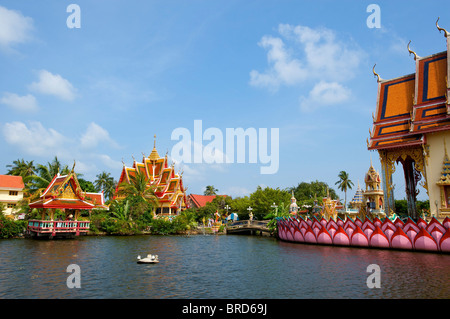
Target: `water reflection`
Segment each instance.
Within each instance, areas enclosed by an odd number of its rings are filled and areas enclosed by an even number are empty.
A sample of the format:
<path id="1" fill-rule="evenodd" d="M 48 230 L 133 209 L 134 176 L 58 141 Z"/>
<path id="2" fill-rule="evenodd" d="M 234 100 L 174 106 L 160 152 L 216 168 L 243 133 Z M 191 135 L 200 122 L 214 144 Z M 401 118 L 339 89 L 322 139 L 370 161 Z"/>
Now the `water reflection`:
<path id="1" fill-rule="evenodd" d="M 38 241 L 25 239 L 0 241 L 0 298 L 256 298 L 450 298 L 450 282 L 448 274 L 450 256 L 428 253 L 310 245 L 280 242 L 272 238 L 244 236 L 134 236 L 130 237 L 85 237 L 75 240 Z M 367 268 L 371 264 L 378 264 L 381 269 L 381 289 L 369 289 L 366 284 Z M 69 264 L 78 264 L 81 269 L 81 289 L 69 289 L 65 283 L 69 275 L 66 271 Z M 149 253 L 159 254 L 160 264 L 137 264 L 137 255 L 143 256 Z"/>

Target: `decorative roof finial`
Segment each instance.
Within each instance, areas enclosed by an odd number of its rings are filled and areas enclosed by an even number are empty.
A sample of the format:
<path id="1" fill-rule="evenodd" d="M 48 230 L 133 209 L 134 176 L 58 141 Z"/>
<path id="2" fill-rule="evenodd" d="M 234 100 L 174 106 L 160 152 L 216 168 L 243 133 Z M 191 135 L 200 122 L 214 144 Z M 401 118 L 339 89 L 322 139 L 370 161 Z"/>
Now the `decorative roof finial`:
<path id="1" fill-rule="evenodd" d="M 375 63 L 372 70 L 375 77 L 376 75 L 377 78 L 377 82 L 380 82 L 381 80 L 381 79 L 378 73 L 375 72 L 375 68 L 376 64 Z"/>
<path id="2" fill-rule="evenodd" d="M 438 22 L 440 18 L 439 16 L 436 22 L 436 26 L 439 31 L 439 32 L 444 31 L 444 34 L 447 39 L 448 36 L 448 32 L 443 28 L 439 27 Z"/>
<path id="3" fill-rule="evenodd" d="M 156 133 L 154 136 L 154 148 L 156 148 Z"/>
<path id="4" fill-rule="evenodd" d="M 74 163 L 71 171 L 73 174 L 74 170 L 76 164 L 76 162 L 74 159 Z"/>
<path id="5" fill-rule="evenodd" d="M 410 40 L 407 46 L 407 48 L 409 52 L 410 56 L 412 54 L 414 54 L 414 60 L 416 60 L 418 56 L 417 55 L 415 52 L 410 49 L 410 46 L 411 40 Z"/>

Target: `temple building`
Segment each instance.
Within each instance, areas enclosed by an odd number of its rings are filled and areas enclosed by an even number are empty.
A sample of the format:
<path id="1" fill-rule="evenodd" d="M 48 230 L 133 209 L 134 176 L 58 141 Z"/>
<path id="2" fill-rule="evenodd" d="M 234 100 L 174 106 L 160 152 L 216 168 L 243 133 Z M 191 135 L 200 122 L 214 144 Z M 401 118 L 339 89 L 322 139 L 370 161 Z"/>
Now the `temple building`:
<path id="1" fill-rule="evenodd" d="M 379 217 L 385 217 L 383 201 L 384 194 L 381 185 L 381 181 L 380 174 L 373 168 L 372 161 L 369 169 L 365 176 L 365 189 L 362 193 L 362 201 L 365 206 L 366 212 Z"/>
<path id="2" fill-rule="evenodd" d="M 39 198 L 28 205 L 32 209 L 36 209 L 40 211 L 40 219 L 28 219 L 27 234 L 33 237 L 47 237 L 51 238 L 62 237 L 71 237 L 85 234 L 89 231 L 90 221 L 85 218 L 81 218 L 81 212 L 86 210 L 89 211 L 93 209 L 108 209 L 104 202 L 103 193 L 87 193 L 82 190 L 73 169 L 70 173 L 66 175 L 56 174 L 45 190 L 42 191 Z M 63 216 L 57 217 L 58 211 L 62 212 Z"/>
<path id="3" fill-rule="evenodd" d="M 119 188 L 122 183 L 131 183 L 131 179 L 138 172 L 144 173 L 147 183 L 147 187 L 154 187 L 154 192 L 158 200 L 157 204 L 153 212 L 155 216 L 162 216 L 177 215 L 188 207 L 188 203 L 186 194 L 186 190 L 183 184 L 182 173 L 175 173 L 174 164 L 169 165 L 168 160 L 168 156 L 166 153 L 165 157 L 160 157 L 157 151 L 155 144 L 151 153 L 147 158 L 143 153 L 142 164 L 134 160 L 132 167 L 128 167 L 124 164 L 115 193 L 114 198 L 120 198 L 124 196 L 119 194 Z"/>
<path id="4" fill-rule="evenodd" d="M 442 52 L 423 57 L 419 56 L 408 47 L 409 52 L 414 56 L 415 66 L 414 73 L 387 80 L 382 79 L 375 71 L 375 65 L 372 73 L 378 78 L 378 94 L 375 114 L 373 114 L 373 126 L 366 144 L 369 150 L 378 151 L 381 161 L 384 198 L 384 207 L 386 214 L 392 215 L 395 211 L 392 175 L 396 169 L 396 164 L 402 164 L 405 180 L 406 190 L 406 196 L 408 203 L 408 215 L 414 219 L 419 218 L 416 209 L 417 186 L 420 180 L 420 185 L 424 187 L 429 197 L 431 215 L 440 219 L 450 216 L 450 207 L 447 193 L 450 183 L 442 179 L 442 167 L 446 165 L 447 161 L 445 141 L 450 141 L 450 101 L 449 97 L 450 87 L 448 52 L 450 47 L 447 31 L 439 27 L 436 20 L 436 26 L 440 32 L 444 33 L 446 41 L 446 50 Z"/>

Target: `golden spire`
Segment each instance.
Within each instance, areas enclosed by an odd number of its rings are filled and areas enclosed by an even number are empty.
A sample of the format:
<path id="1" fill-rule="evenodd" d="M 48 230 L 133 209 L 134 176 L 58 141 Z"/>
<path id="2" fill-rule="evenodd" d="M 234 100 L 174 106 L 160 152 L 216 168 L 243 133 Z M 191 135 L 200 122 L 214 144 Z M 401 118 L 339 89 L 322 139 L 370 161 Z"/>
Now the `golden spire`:
<path id="1" fill-rule="evenodd" d="M 436 26 L 439 31 L 439 32 L 444 31 L 444 34 L 447 39 L 448 36 L 448 32 L 443 28 L 439 27 L 438 22 L 440 18 L 439 16 L 436 22 Z"/>
<path id="2" fill-rule="evenodd" d="M 152 151 L 150 155 L 149 154 L 149 159 L 153 161 L 155 161 L 159 159 L 160 157 L 156 149 L 156 135 L 154 135 L 154 146 Z"/>

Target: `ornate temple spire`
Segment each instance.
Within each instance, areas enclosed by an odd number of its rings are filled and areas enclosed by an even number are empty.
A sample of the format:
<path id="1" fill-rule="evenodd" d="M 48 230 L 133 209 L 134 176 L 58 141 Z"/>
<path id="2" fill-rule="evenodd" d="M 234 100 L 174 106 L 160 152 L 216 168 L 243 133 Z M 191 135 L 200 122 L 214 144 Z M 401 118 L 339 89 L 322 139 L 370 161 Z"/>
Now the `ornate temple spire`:
<path id="1" fill-rule="evenodd" d="M 156 149 L 156 135 L 154 135 L 154 146 L 152 151 L 150 155 L 149 154 L 149 159 L 153 161 L 155 161 L 160 158 L 160 157 Z"/>

